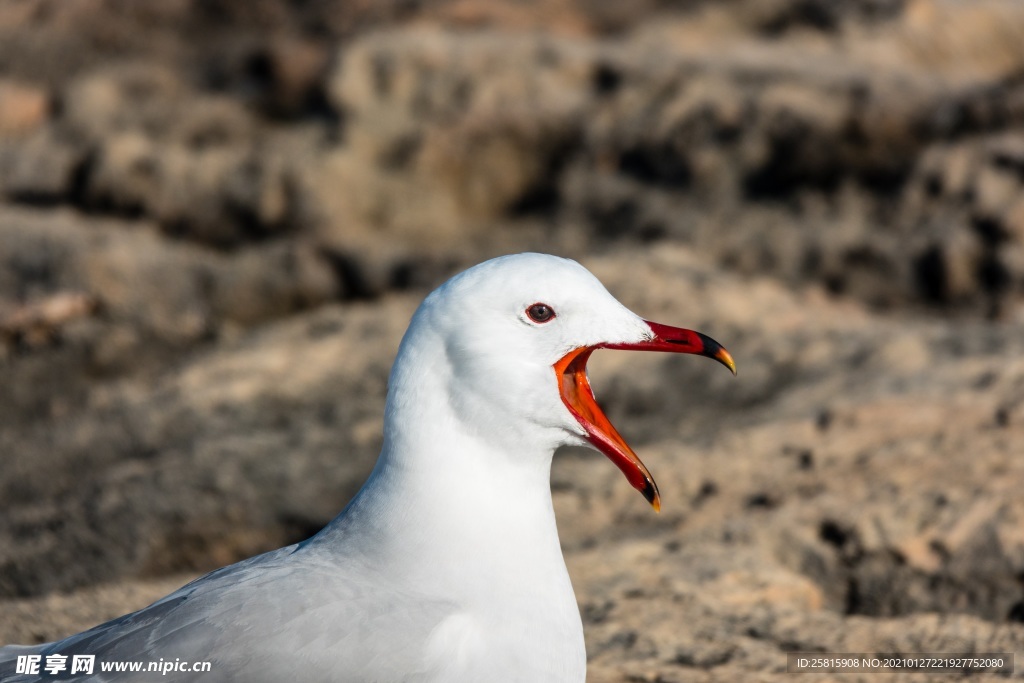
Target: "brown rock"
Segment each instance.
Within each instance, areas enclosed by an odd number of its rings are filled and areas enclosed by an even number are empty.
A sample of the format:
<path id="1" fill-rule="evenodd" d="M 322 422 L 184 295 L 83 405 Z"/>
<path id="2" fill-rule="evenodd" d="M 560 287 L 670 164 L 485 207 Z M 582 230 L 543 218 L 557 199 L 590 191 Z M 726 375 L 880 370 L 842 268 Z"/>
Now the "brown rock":
<path id="1" fill-rule="evenodd" d="M 51 128 L 42 128 L 24 137 L 4 139 L 0 137 L 0 194 L 12 200 L 48 204 L 67 201 L 74 191 L 75 177 L 86 157 L 85 150 L 62 140 Z"/>
<path id="2" fill-rule="evenodd" d="M 50 109 L 50 99 L 47 92 L 39 87 L 5 79 L 0 81 L 0 136 L 9 136 L 22 135 L 39 127 L 48 117 Z"/>

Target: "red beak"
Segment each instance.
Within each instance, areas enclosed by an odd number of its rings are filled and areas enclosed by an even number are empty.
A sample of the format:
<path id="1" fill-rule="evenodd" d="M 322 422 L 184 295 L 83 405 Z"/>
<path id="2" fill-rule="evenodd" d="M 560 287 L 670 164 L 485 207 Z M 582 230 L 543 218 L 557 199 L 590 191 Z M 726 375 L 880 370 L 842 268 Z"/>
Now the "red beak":
<path id="1" fill-rule="evenodd" d="M 600 348 L 698 354 L 715 359 L 736 374 L 736 366 L 731 356 L 718 342 L 698 332 L 647 321 L 652 333 L 651 339 L 633 343 L 611 343 L 577 348 L 565 355 L 553 366 L 558 379 L 563 402 L 585 430 L 588 441 L 606 455 L 625 475 L 630 484 L 642 493 L 656 511 L 660 510 L 660 495 L 656 484 L 648 469 L 617 431 L 597 404 L 586 373 L 586 363 L 593 351 Z"/>

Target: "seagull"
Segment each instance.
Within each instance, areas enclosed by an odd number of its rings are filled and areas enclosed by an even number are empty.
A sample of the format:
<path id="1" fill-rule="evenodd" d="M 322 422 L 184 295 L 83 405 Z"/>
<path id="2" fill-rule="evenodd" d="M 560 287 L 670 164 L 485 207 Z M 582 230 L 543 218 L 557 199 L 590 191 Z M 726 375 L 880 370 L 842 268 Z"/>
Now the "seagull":
<path id="1" fill-rule="evenodd" d="M 646 321 L 619 303 L 589 271 L 574 261 L 548 255 L 527 253 L 494 258 L 456 275 L 426 297 L 413 316 L 392 369 L 386 403 L 382 451 L 368 480 L 342 512 L 316 535 L 304 541 L 215 570 L 145 608 L 67 638 L 43 645 L 0 647 L 0 681 L 20 682 L 61 680 L 271 681 L 414 682 L 584 682 L 586 662 L 582 622 L 560 547 L 550 489 L 550 471 L 554 450 L 565 445 L 589 445 L 607 456 L 657 511 L 661 497 L 652 475 L 598 406 L 587 376 L 587 360 L 597 348 L 697 354 L 713 358 L 735 372 L 734 360 L 720 344 L 699 332 Z M 101 670 L 123 662 L 159 663 L 166 670 L 161 676 Z M 94 656 L 92 674 L 70 673 L 74 655 Z M 43 669 L 51 656 L 66 657 L 65 668 L 51 675 Z"/>

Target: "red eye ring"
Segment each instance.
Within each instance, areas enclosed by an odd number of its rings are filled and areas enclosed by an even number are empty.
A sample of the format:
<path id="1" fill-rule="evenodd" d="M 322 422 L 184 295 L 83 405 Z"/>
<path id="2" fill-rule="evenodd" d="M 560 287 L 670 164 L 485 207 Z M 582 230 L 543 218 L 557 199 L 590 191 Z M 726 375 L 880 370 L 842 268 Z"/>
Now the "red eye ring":
<path id="1" fill-rule="evenodd" d="M 556 317 L 555 311 L 549 305 L 538 302 L 529 306 L 526 310 L 527 315 L 533 322 L 541 324 L 548 322 Z"/>

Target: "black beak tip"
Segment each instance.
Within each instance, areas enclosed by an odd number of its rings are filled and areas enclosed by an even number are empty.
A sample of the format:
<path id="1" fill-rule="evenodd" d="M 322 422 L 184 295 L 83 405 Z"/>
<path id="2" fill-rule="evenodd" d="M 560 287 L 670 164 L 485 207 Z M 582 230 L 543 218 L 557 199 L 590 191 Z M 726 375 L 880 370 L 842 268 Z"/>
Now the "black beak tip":
<path id="1" fill-rule="evenodd" d="M 643 488 L 639 490 L 648 502 L 656 511 L 660 511 L 660 493 L 656 484 L 652 479 L 648 478 L 644 483 Z"/>
<path id="2" fill-rule="evenodd" d="M 696 333 L 703 345 L 703 350 L 701 354 L 717 361 L 727 367 L 735 377 L 737 373 L 736 365 L 728 351 L 719 343 L 710 337 L 699 332 Z"/>

